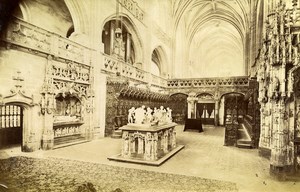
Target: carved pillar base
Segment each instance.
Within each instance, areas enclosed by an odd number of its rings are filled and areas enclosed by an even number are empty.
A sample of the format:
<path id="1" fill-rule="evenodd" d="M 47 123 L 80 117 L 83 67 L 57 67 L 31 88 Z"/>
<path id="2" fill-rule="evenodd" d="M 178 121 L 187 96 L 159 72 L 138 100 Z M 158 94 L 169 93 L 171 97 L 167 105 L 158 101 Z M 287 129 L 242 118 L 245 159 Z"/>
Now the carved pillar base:
<path id="1" fill-rule="evenodd" d="M 34 135 L 30 135 L 23 143 L 21 148 L 22 152 L 33 152 L 39 150 L 39 148 L 40 146 L 38 141 L 36 140 Z"/>
<path id="2" fill-rule="evenodd" d="M 25 143 L 21 148 L 22 152 L 33 152 L 39 150 L 39 146 L 37 141 L 28 141 L 30 142 L 25 142 Z"/>
<path id="3" fill-rule="evenodd" d="M 42 150 L 52 150 L 54 146 L 54 137 L 52 134 L 51 136 L 47 135 L 43 135 L 42 142 Z"/>
<path id="4" fill-rule="evenodd" d="M 271 149 L 266 148 L 262 147 L 259 147 L 259 151 L 257 152 L 259 152 L 259 156 L 269 159 L 270 159 L 271 155 Z"/>
<path id="5" fill-rule="evenodd" d="M 270 175 L 276 179 L 282 181 L 286 180 L 287 175 L 293 174 L 294 172 L 294 167 L 292 166 L 278 166 L 270 165 Z"/>

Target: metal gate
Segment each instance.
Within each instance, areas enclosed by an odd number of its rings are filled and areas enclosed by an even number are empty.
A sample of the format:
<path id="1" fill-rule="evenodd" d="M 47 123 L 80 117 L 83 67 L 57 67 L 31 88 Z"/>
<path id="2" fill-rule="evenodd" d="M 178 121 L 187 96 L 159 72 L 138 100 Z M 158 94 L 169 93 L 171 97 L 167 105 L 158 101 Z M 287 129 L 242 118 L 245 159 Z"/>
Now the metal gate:
<path id="1" fill-rule="evenodd" d="M 23 116 L 23 112 L 22 107 L 15 105 L 6 105 L 0 107 L 0 147 L 3 147 L 14 144 L 18 144 L 22 143 L 22 132 Z"/>

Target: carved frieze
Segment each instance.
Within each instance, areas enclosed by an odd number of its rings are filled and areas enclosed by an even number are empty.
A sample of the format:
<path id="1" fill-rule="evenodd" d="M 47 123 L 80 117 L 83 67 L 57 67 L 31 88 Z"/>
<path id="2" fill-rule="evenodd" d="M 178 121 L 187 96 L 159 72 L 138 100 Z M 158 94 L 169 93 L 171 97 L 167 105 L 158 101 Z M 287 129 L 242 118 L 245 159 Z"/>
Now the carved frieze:
<path id="1" fill-rule="evenodd" d="M 133 0 L 118 0 L 119 3 L 124 7 L 131 13 L 135 16 L 133 17 L 135 17 L 142 22 L 144 21 L 144 14 L 145 14 L 143 10 L 139 7 L 138 3 Z"/>
<path id="2" fill-rule="evenodd" d="M 3 37 L 3 39 L 10 47 L 26 51 L 30 53 L 35 54 L 53 55 L 53 56 L 88 65 L 90 65 L 90 54 L 92 50 L 86 47 L 76 43 L 70 40 L 52 32 L 43 29 L 29 23 L 23 20 L 16 18 L 12 18 L 9 23 L 7 32 Z"/>

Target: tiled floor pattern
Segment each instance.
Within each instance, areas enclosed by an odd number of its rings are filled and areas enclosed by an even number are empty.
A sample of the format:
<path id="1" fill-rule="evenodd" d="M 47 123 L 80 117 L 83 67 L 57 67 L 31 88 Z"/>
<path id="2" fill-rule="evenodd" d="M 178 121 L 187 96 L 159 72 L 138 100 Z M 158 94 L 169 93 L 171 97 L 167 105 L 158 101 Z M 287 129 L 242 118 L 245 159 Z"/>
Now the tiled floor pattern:
<path id="1" fill-rule="evenodd" d="M 167 173 L 198 177 L 232 182 L 236 184 L 239 191 L 300 191 L 300 183 L 292 181 L 278 182 L 269 176 L 269 160 L 259 157 L 257 149 L 244 149 L 233 147 L 229 147 L 223 146 L 224 140 L 224 128 L 220 127 L 204 126 L 204 132 L 200 133 L 193 131 L 182 132 L 183 126 L 177 126 L 177 143 L 185 145 L 185 148 L 178 153 L 161 166 L 157 167 L 111 161 L 107 160 L 107 157 L 114 155 L 120 152 L 121 140 L 117 139 L 105 138 L 82 144 L 54 150 L 50 151 L 39 151 L 31 153 L 21 153 L 19 148 L 8 150 L 4 150 L 0 151 L 0 158 L 19 155 L 42 158 L 59 158 L 76 160 L 80 161 L 111 165 L 118 167 L 132 168 L 163 173 Z M 171 187 L 169 191 L 173 191 Z"/>

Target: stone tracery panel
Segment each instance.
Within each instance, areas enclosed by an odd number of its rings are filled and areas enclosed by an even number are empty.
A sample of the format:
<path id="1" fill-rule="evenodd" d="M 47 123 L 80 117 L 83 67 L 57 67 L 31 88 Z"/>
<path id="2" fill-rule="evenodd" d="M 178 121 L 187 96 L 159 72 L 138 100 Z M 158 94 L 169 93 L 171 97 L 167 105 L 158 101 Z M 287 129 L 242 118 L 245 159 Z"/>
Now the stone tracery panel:
<path id="1" fill-rule="evenodd" d="M 172 109 L 172 117 L 174 122 L 179 123 L 184 123 L 186 118 L 187 118 L 187 98 L 188 96 L 184 94 L 179 93 L 171 95 L 167 101 L 167 106 Z"/>

